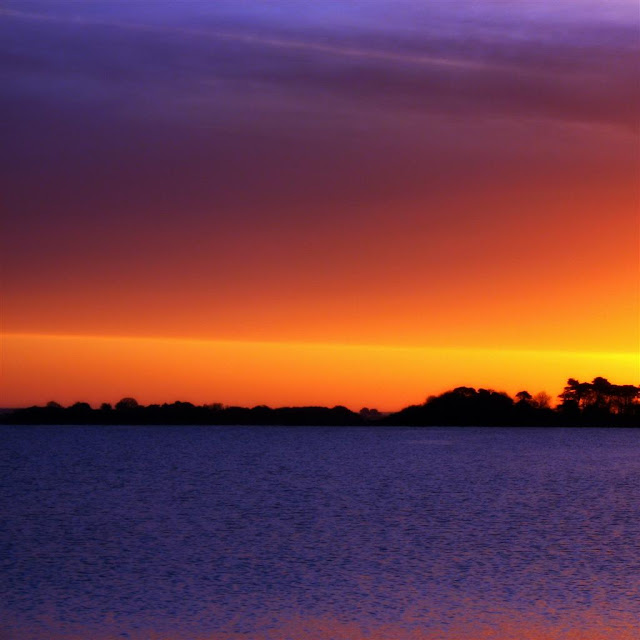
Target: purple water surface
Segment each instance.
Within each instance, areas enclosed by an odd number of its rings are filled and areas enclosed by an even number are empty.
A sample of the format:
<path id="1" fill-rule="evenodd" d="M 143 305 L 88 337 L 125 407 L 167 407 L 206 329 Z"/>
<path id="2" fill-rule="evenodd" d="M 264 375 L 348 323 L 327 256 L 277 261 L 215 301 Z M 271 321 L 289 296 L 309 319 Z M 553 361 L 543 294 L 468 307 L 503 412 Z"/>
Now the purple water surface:
<path id="1" fill-rule="evenodd" d="M 11 640 L 122 638 L 384 639 L 523 638 L 573 638 L 632 638 L 640 606 L 640 431 L 616 430 L 211 427 L 2 427 L 0 562 L 0 638 Z"/>

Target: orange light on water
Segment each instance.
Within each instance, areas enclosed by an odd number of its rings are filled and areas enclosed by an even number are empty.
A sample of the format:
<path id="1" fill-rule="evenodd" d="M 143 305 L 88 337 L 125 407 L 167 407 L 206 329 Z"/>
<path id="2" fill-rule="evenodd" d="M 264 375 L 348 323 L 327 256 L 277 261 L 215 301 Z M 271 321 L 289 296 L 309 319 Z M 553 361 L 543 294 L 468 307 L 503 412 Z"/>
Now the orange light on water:
<path id="1" fill-rule="evenodd" d="M 552 623 L 541 614 L 500 610 L 480 621 L 470 622 L 457 622 L 452 611 L 442 614 L 442 618 L 452 618 L 445 624 L 437 623 L 438 613 L 432 614 L 435 618 L 425 624 L 406 616 L 399 622 L 394 623 L 351 621 L 331 616 L 317 617 L 296 616 L 277 620 L 277 616 L 270 616 L 263 624 L 264 631 L 257 631 L 251 634 L 252 640 L 279 640 L 291 638 L 298 640 L 523 640 L 604 640 L 636 640 L 636 621 L 629 615 L 619 613 L 611 615 L 593 610 L 571 613 Z M 133 640 L 241 640 L 248 637 L 246 633 L 235 631 L 214 631 L 209 633 L 187 632 L 179 627 L 167 629 L 147 629 L 142 632 L 133 632 L 127 635 Z M 109 640 L 121 630 L 112 616 L 108 616 L 100 629 L 68 629 L 64 636 L 48 631 L 56 625 L 47 626 L 48 638 L 52 640 L 83 640 L 88 637 L 97 640 Z M 27 637 L 34 629 L 21 629 Z M 464 611 L 459 611 L 460 617 L 467 617 Z M 533 604 L 532 609 L 538 608 Z M 260 625 L 259 619 L 255 624 Z"/>

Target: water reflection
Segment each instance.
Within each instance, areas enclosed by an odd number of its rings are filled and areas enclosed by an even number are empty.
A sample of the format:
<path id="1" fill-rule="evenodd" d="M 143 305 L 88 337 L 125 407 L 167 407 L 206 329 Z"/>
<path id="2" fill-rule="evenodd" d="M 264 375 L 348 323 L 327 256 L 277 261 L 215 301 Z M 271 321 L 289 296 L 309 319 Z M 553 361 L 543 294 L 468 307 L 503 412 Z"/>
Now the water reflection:
<path id="1" fill-rule="evenodd" d="M 364 624 L 356 622 L 347 622 L 327 617 L 323 619 L 294 619 L 276 622 L 270 617 L 254 620 L 261 630 L 252 632 L 227 630 L 210 632 L 186 631 L 180 623 L 161 630 L 152 627 L 125 631 L 114 620 L 113 616 L 106 616 L 102 629 L 75 626 L 61 630 L 58 622 L 52 621 L 29 628 L 18 625 L 13 636 L 9 626 L 9 635 L 2 637 L 29 640 L 44 638 L 51 640 L 110 640 L 123 637 L 129 640 L 245 640 L 249 638 L 255 640 L 430 640 L 637 640 L 637 620 L 633 614 L 623 614 L 614 624 L 597 614 L 564 619 L 561 624 L 551 624 L 547 620 L 531 617 L 522 619 L 517 612 L 497 611 L 486 611 L 493 617 L 491 621 L 437 623 L 427 626 L 407 620 L 405 624 Z"/>

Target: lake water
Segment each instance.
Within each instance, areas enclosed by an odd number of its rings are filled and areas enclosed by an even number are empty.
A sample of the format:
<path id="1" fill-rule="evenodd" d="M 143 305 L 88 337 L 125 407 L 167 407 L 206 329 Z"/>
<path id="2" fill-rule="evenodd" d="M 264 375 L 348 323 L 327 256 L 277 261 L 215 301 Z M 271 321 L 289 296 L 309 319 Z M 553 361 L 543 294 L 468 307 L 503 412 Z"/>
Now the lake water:
<path id="1" fill-rule="evenodd" d="M 640 602 L 640 430 L 545 429 L 182 427 L 0 427 L 1 444 L 0 637 L 4 640 L 116 639 L 153 640 L 464 640 L 614 640 L 639 638 Z"/>

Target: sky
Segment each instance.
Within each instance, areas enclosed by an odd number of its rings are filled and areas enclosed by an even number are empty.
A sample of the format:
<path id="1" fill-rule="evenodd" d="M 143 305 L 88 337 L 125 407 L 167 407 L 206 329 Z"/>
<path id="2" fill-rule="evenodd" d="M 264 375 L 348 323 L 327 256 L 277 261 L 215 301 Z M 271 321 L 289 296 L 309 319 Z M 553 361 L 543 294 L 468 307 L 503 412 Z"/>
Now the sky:
<path id="1" fill-rule="evenodd" d="M 640 382 L 640 16 L 636 0 L 464 0 L 427 2 L 410 0 L 108 2 L 7 0 L 0 9 L 0 52 L 2 152 L 2 407 L 48 402 L 113 402 L 126 395 L 145 403 L 184 400 L 249 405 L 321 404 L 394 410 L 457 385 L 559 393 L 567 377 L 590 379 L 600 374 L 619 384 Z"/>

